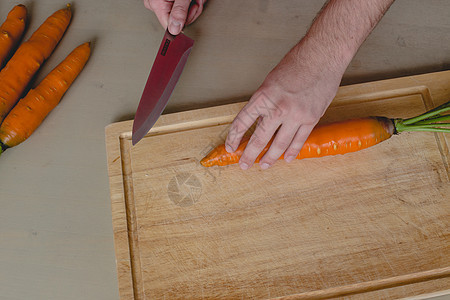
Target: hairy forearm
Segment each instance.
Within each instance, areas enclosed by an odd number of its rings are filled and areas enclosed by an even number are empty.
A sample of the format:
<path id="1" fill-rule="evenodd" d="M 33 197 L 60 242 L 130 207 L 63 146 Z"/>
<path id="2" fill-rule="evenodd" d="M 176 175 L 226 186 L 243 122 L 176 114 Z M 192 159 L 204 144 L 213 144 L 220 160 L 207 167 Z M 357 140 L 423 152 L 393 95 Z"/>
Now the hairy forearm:
<path id="1" fill-rule="evenodd" d="M 297 58 L 298 64 L 319 65 L 334 72 L 344 73 L 346 68 L 361 45 L 388 9 L 394 0 L 331 0 L 326 4 L 318 15 L 305 36 L 292 50 Z"/>

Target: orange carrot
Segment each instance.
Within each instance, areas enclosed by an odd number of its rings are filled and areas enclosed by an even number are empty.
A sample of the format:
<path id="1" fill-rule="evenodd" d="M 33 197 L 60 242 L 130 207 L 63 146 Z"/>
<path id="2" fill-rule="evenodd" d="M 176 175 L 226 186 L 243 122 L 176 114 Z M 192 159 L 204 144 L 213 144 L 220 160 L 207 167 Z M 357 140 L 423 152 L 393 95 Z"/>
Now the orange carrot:
<path id="1" fill-rule="evenodd" d="M 27 10 L 25 6 L 21 4 L 14 7 L 9 13 L 5 21 L 0 28 L 0 68 L 3 66 L 6 60 L 14 48 L 20 40 L 24 32 L 26 26 L 27 14 Z"/>
<path id="2" fill-rule="evenodd" d="M 32 78 L 38 70 L 45 59 L 49 57 L 62 37 L 71 19 L 71 15 L 70 4 L 64 9 L 58 10 L 45 21 L 33 34 L 28 41 L 24 42 L 17 50 L 5 67 L 0 71 L 0 123 L 19 99 Z"/>
<path id="3" fill-rule="evenodd" d="M 48 114 L 60 101 L 62 97 L 78 75 L 82 70 L 90 55 L 90 43 L 84 43 L 76 48 L 53 70 L 49 73 L 35 89 L 30 90 L 26 96 L 18 102 L 4 120 L 0 127 L 0 154 L 8 148 L 14 147 L 27 139 L 41 123 Z"/>
<path id="4" fill-rule="evenodd" d="M 401 119 L 391 119 L 383 117 L 371 117 L 355 119 L 316 126 L 313 130 L 296 158 L 298 159 L 311 158 L 348 153 L 358 151 L 375 145 L 383 141 L 388 139 L 393 135 L 403 131 L 433 131 L 450 132 L 450 115 L 441 115 L 444 113 L 450 111 L 450 102 L 447 103 L 419 116 L 405 120 Z M 216 165 L 223 166 L 238 163 L 248 142 L 250 137 L 246 136 L 242 140 L 237 150 L 233 153 L 228 153 L 225 149 L 225 144 L 220 145 L 214 149 L 199 162 L 204 166 L 209 167 Z M 273 137 L 254 162 L 258 163 L 259 161 L 268 150 L 273 140 Z M 284 158 L 283 154 L 280 159 Z"/>

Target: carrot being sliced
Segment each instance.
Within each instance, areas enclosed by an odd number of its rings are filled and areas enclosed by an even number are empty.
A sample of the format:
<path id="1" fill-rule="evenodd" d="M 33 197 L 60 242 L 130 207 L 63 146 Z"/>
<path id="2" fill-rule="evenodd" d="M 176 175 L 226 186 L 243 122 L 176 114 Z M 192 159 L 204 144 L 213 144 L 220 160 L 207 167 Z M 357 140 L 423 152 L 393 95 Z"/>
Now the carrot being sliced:
<path id="1" fill-rule="evenodd" d="M 14 7 L 9 13 L 5 21 L 0 28 L 0 69 L 5 64 L 6 60 L 9 56 L 22 37 L 25 30 L 27 18 L 27 9 L 24 5 L 20 4 Z"/>
<path id="2" fill-rule="evenodd" d="M 8 113 L 17 102 L 32 78 L 38 70 L 43 62 L 49 57 L 62 37 L 69 24 L 72 14 L 69 4 L 65 9 L 58 10 L 49 17 L 33 34 L 29 39 L 21 45 L 0 73 L 0 122 L 5 118 Z"/>
<path id="3" fill-rule="evenodd" d="M 30 90 L 26 96 L 18 102 L 4 120 L 0 127 L 0 154 L 8 148 L 16 146 L 26 140 L 38 127 L 50 112 L 60 101 L 64 94 L 84 67 L 90 55 L 90 43 L 84 43 L 76 48 L 53 70 L 47 75 L 35 89 Z"/>
<path id="4" fill-rule="evenodd" d="M 450 111 L 450 101 L 419 116 L 408 119 L 391 119 L 383 117 L 371 117 L 355 119 L 316 126 L 311 133 L 306 141 L 296 159 L 315 158 L 325 156 L 341 154 L 358 151 L 375 145 L 385 140 L 389 139 L 392 135 L 405 131 L 450 132 L 450 114 L 444 114 Z M 246 136 L 242 140 L 236 151 L 232 153 L 226 152 L 224 144 L 218 146 L 214 149 L 199 162 L 204 166 L 209 167 L 216 165 L 223 166 L 238 163 L 248 142 L 250 137 Z M 254 162 L 258 163 L 268 150 L 273 140 L 273 137 Z M 278 159 L 284 159 L 283 155 Z"/>

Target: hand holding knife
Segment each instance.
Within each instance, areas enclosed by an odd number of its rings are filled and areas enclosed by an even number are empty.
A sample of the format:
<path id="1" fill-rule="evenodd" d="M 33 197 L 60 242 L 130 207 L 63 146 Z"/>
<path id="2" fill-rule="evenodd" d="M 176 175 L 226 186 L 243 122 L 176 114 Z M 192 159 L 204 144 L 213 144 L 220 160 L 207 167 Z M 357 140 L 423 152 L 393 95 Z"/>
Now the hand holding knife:
<path id="1" fill-rule="evenodd" d="M 154 12 L 164 29 L 168 29 L 171 34 L 176 35 L 180 33 L 184 26 L 186 26 L 194 22 L 201 14 L 206 0 L 144 0 L 144 4 L 146 8 Z"/>
<path id="2" fill-rule="evenodd" d="M 160 46 L 141 98 L 135 117 L 133 124 L 132 143 L 134 145 L 144 137 L 155 123 L 166 106 L 170 97 L 183 70 L 194 43 L 194 41 L 182 33 L 176 35 L 172 35 L 167 28 Z M 190 9 L 199 5 L 194 0 L 190 4 Z M 179 0 L 173 3 L 174 9 Z M 174 2 L 172 1 L 161 1 L 160 3 Z M 188 11 L 188 17 L 193 14 Z M 146 2 L 153 3 L 150 0 Z M 197 8 L 196 14 L 199 13 Z"/>

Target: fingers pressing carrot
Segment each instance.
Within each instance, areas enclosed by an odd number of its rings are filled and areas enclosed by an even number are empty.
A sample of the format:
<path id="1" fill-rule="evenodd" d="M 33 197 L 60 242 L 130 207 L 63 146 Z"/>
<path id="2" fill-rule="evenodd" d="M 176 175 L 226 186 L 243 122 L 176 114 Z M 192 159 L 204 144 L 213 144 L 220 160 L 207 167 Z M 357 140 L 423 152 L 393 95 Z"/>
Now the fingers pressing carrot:
<path id="1" fill-rule="evenodd" d="M 309 158 L 340 154 L 357 151 L 374 145 L 389 138 L 393 133 L 393 126 L 388 118 L 380 118 L 370 117 L 368 118 L 354 119 L 346 121 L 317 126 L 310 134 L 298 156 L 297 159 Z M 250 137 L 245 137 L 235 152 L 229 153 L 225 150 L 225 146 L 222 145 L 210 152 L 206 157 L 202 159 L 201 164 L 206 167 L 217 165 L 221 166 L 231 164 L 238 163 L 241 156 Z M 273 140 L 273 137 L 256 159 L 257 164 L 268 150 Z"/>
<path id="2" fill-rule="evenodd" d="M 450 132 L 450 114 L 445 114 L 450 112 L 450 102 L 447 103 L 416 117 L 408 119 L 390 119 L 383 117 L 371 117 L 356 119 L 316 126 L 312 131 L 296 159 L 311 158 L 348 153 L 358 151 L 375 145 L 390 138 L 393 134 L 408 131 Z M 243 138 L 238 148 L 232 153 L 226 152 L 224 144 L 218 146 L 200 161 L 203 166 L 210 167 L 215 165 L 222 166 L 238 163 L 241 156 L 249 140 L 248 136 Z M 273 140 L 273 137 L 255 161 L 258 162 L 268 150 Z M 279 159 L 284 159 L 282 155 Z"/>

